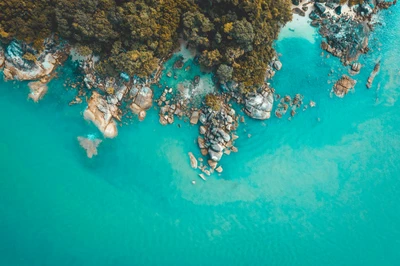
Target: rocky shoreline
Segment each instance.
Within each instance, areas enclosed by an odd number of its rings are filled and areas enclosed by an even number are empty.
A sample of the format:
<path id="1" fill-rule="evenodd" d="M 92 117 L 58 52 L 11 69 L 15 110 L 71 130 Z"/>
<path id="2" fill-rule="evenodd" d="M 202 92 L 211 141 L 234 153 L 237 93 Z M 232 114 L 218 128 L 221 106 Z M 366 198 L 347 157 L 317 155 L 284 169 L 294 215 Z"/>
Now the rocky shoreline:
<path id="1" fill-rule="evenodd" d="M 307 15 L 311 20 L 311 25 L 319 28 L 318 32 L 324 39 L 321 43 L 321 48 L 325 51 L 340 59 L 344 66 L 349 66 L 349 73 L 352 75 L 358 75 L 362 66 L 357 61 L 361 54 L 366 54 L 369 50 L 368 44 L 371 31 L 374 29 L 375 23 L 374 17 L 383 9 L 387 9 L 398 2 L 397 1 L 369 0 L 351 7 L 348 6 L 348 0 L 344 4 L 337 0 L 314 0 L 308 1 L 296 0 L 292 0 L 293 8 L 293 13 L 303 16 Z M 335 85 L 332 91 L 339 97 L 343 97 L 353 86 L 344 81 L 342 77 Z M 378 71 L 374 71 L 370 79 L 373 79 Z M 345 88 L 341 86 L 343 82 L 350 86 Z M 373 83 L 368 81 L 367 86 L 369 89 Z M 353 80 L 349 77 L 344 80 Z"/>
<path id="2" fill-rule="evenodd" d="M 302 108 L 315 107 L 316 103 L 312 101 L 304 105 L 304 97 L 300 94 L 280 96 L 270 85 L 269 81 L 283 66 L 277 56 L 269 63 L 265 73 L 265 81 L 263 85 L 250 91 L 242 92 L 243 86 L 233 81 L 226 81 L 216 85 L 220 89 L 206 95 L 200 106 L 194 106 L 187 97 L 183 97 L 183 89 L 163 86 L 159 83 L 165 60 L 160 61 L 157 71 L 150 77 L 145 79 L 121 73 L 118 77 L 101 77 L 96 71 L 96 59 L 93 55 L 82 57 L 79 64 L 83 77 L 81 89 L 75 99 L 69 105 L 82 103 L 86 100 L 87 106 L 83 113 L 83 117 L 94 124 L 105 138 L 115 138 L 118 134 L 118 123 L 129 117 L 128 112 L 136 115 L 140 121 L 144 120 L 153 103 L 158 107 L 159 121 L 163 125 L 173 124 L 176 119 L 182 119 L 199 128 L 197 143 L 202 157 L 196 158 L 193 152 L 189 152 L 189 159 L 192 167 L 201 171 L 200 177 L 206 181 L 205 175 L 210 175 L 215 172 L 220 173 L 224 170 L 220 164 L 223 156 L 238 151 L 234 141 L 239 137 L 236 133 L 240 121 L 244 121 L 244 117 L 240 117 L 232 106 L 231 102 L 236 102 L 247 116 L 256 120 L 269 120 L 272 114 L 281 119 L 286 113 L 290 114 L 289 120 L 296 115 L 298 109 Z M 380 9 L 389 7 L 391 4 L 374 1 L 374 7 L 363 4 L 344 10 L 337 0 L 301 2 L 304 1 L 291 1 L 294 5 L 293 12 L 301 16 L 309 16 L 312 20 L 311 25 L 319 28 L 319 32 L 325 39 L 321 44 L 322 49 L 341 59 L 344 65 L 349 66 L 350 75 L 358 74 L 362 66 L 357 61 L 359 55 L 368 52 L 368 38 L 372 27 L 372 15 L 377 13 Z M 45 41 L 43 51 L 37 51 L 30 46 L 13 40 L 4 49 L 0 45 L 0 70 L 3 69 L 5 80 L 26 80 L 31 81 L 28 85 L 31 91 L 29 97 L 37 102 L 46 94 L 48 82 L 54 77 L 56 68 L 68 58 L 70 46 L 58 44 L 51 39 Z M 339 97 L 343 97 L 354 88 L 356 81 L 344 74 L 333 86 L 332 92 Z M 96 148 L 101 141 L 92 142 L 80 136 L 79 141 L 87 151 L 90 158 L 98 153 Z M 367 82 L 369 89 L 379 69 L 378 63 Z M 197 76 L 190 82 L 193 87 L 199 86 L 201 77 Z M 181 69 L 184 65 L 181 58 L 174 62 L 174 68 Z M 154 99 L 157 86 L 161 93 L 158 99 Z M 166 77 L 172 77 L 172 73 L 168 72 Z"/>
<path id="3" fill-rule="evenodd" d="M 5 50 L 0 46 L 0 70 L 3 70 L 3 75 L 5 80 L 31 81 L 28 85 L 30 89 L 30 94 L 27 96 L 37 103 L 47 92 L 47 83 L 54 77 L 56 68 L 68 59 L 69 47 L 61 45 L 55 43 L 53 38 L 45 39 L 43 51 L 37 51 L 32 47 L 24 43 L 19 42 L 15 40 L 11 41 L 7 46 Z"/>

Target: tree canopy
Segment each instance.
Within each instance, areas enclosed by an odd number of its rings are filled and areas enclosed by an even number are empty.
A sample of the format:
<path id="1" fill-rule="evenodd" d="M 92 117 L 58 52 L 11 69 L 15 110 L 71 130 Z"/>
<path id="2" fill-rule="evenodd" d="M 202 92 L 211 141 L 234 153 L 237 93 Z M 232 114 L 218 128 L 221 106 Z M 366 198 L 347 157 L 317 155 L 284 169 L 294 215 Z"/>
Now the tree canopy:
<path id="1" fill-rule="evenodd" d="M 200 55 L 199 60 L 203 67 L 219 70 L 218 76 L 223 82 L 232 79 L 248 87 L 255 87 L 263 82 L 266 66 L 273 55 L 272 42 L 276 38 L 281 26 L 291 18 L 290 0 L 215 0 L 211 1 L 193 0 L 25 0 L 0 1 L 0 38 L 5 39 L 17 38 L 34 45 L 40 51 L 44 39 L 53 33 L 65 40 L 77 45 L 82 52 L 86 54 L 92 51 L 102 57 L 98 70 L 105 75 L 116 75 L 118 71 L 123 71 L 131 75 L 148 76 L 155 70 L 159 61 L 169 55 L 177 45 L 179 36 L 187 41 L 190 46 L 197 49 Z"/>

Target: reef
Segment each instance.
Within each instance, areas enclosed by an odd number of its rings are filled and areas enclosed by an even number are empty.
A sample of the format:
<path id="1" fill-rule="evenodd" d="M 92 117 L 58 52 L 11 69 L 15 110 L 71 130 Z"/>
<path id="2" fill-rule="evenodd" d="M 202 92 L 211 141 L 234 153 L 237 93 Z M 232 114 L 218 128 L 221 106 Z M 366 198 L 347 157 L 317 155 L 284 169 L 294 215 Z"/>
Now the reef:
<path id="1" fill-rule="evenodd" d="M 91 137 L 89 138 L 79 136 L 77 139 L 81 147 L 86 150 L 87 156 L 89 158 L 93 158 L 91 157 L 98 155 L 97 148 L 100 144 L 103 141 L 99 139 L 95 139 Z"/>

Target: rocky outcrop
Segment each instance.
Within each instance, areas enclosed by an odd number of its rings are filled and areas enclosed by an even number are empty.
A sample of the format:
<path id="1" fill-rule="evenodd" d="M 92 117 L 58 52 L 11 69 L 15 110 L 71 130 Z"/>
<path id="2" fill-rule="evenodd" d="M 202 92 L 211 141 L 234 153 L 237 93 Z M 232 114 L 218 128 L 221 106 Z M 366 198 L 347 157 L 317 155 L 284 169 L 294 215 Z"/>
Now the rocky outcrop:
<path id="1" fill-rule="evenodd" d="M 295 8 L 293 8 L 292 11 L 294 14 L 297 14 L 304 17 L 305 16 L 305 12 L 301 9 L 297 7 Z"/>
<path id="2" fill-rule="evenodd" d="M 196 111 L 193 111 L 190 118 L 190 122 L 192 125 L 196 125 L 198 123 L 199 119 L 199 115 L 200 115 L 199 111 L 195 110 Z"/>
<path id="3" fill-rule="evenodd" d="M 343 97 L 349 92 L 349 90 L 353 89 L 356 83 L 357 82 L 346 75 L 343 75 L 341 79 L 338 80 L 335 84 L 333 88 L 333 93 L 334 91 L 335 95 L 342 98 Z"/>
<path id="4" fill-rule="evenodd" d="M 280 71 L 278 70 L 281 70 L 282 66 L 282 63 L 278 60 L 277 60 L 273 62 L 273 66 L 276 70 Z"/>
<path id="5" fill-rule="evenodd" d="M 188 153 L 189 157 L 191 166 L 193 169 L 197 169 L 198 165 L 197 159 L 195 157 L 192 152 L 190 152 Z"/>
<path id="6" fill-rule="evenodd" d="M 351 67 L 349 71 L 350 74 L 353 75 L 359 74 L 360 71 L 362 66 L 360 63 L 356 62 L 354 62 L 351 66 Z"/>
<path id="7" fill-rule="evenodd" d="M 273 94 L 273 90 L 266 85 L 264 85 L 259 92 L 249 94 L 245 99 L 245 108 L 244 110 L 247 115 L 255 119 L 261 120 L 265 120 L 270 118 L 271 113 L 273 106 L 274 101 Z"/>
<path id="8" fill-rule="evenodd" d="M 300 109 L 303 104 L 303 100 L 304 96 L 300 94 L 296 94 L 293 98 L 288 95 L 283 96 L 285 97 L 280 98 L 280 101 L 276 108 L 275 113 L 276 117 L 281 118 L 288 112 L 289 112 L 291 117 L 294 117 L 296 114 L 298 109 Z M 304 106 L 303 111 L 308 107 Z M 277 96 L 281 97 L 279 95 L 275 95 Z"/>
<path id="9" fill-rule="evenodd" d="M 25 53 L 29 52 L 36 53 L 33 49 L 26 45 L 22 46 L 18 41 L 12 41 L 6 48 L 5 58 L 4 77 L 9 80 L 37 80 L 49 75 L 53 72 L 58 65 L 66 59 L 65 52 L 49 44 L 45 50 L 40 54 L 35 54 L 32 62 L 23 58 Z"/>
<path id="10" fill-rule="evenodd" d="M 112 138 L 116 137 L 118 133 L 117 128 L 116 121 L 115 123 L 114 117 L 119 117 L 119 109 L 114 105 L 107 102 L 105 98 L 98 93 L 99 92 L 94 91 L 91 97 L 88 102 L 88 106 L 84 112 L 84 118 L 88 120 L 93 122 L 99 129 L 103 134 L 106 138 Z"/>
<path id="11" fill-rule="evenodd" d="M 139 114 L 139 117 L 142 121 L 146 115 L 146 111 L 151 108 L 153 100 L 153 92 L 150 87 L 145 86 L 141 87 L 137 86 L 134 86 L 130 91 L 130 96 L 131 96 L 133 100 L 130 106 L 131 110 L 136 114 Z"/>
<path id="12" fill-rule="evenodd" d="M 348 64 L 353 61 L 357 60 L 359 55 L 368 51 L 368 38 L 370 31 L 366 23 L 342 17 L 337 18 L 332 18 L 323 20 L 319 31 L 322 36 L 326 38 L 327 42 L 323 42 L 321 45 L 322 49 L 323 49 L 337 57 L 341 58 L 344 63 Z"/>
<path id="13" fill-rule="evenodd" d="M 367 81 L 367 84 L 366 85 L 368 89 L 372 87 L 372 84 L 376 76 L 380 69 L 380 62 L 378 62 L 375 66 L 369 77 Z"/>
<path id="14" fill-rule="evenodd" d="M 327 41 L 322 43 L 322 48 L 335 56 L 339 57 L 346 66 L 358 59 L 359 55 L 369 51 L 368 44 L 370 32 L 374 25 L 379 20 L 374 20 L 373 16 L 378 13 L 380 9 L 384 9 L 389 7 L 395 3 L 382 0 L 366 1 L 358 1 L 362 4 L 354 4 L 350 9 L 342 7 L 339 3 L 342 1 L 334 0 L 321 1 L 314 1 L 315 10 L 310 13 L 310 17 L 313 21 L 311 25 L 320 27 L 319 32 Z M 358 72 L 353 70 L 353 72 Z"/>
<path id="15" fill-rule="evenodd" d="M 238 136 L 233 137 L 232 131 L 236 130 L 238 118 L 236 115 L 235 111 L 221 100 L 221 108 L 218 110 L 214 110 L 206 106 L 202 108 L 199 120 L 203 124 L 204 137 L 198 137 L 198 144 L 203 155 L 209 155 L 210 159 L 215 162 L 220 161 L 224 153 L 228 154 L 232 151 L 237 151 L 237 148 L 233 146 L 233 142 Z"/>
<path id="16" fill-rule="evenodd" d="M 28 83 L 29 89 L 30 87 L 30 93 L 28 97 L 32 99 L 34 102 L 38 102 L 39 100 L 43 98 L 43 96 L 47 93 L 48 87 L 47 85 L 48 81 L 48 80 L 44 78 L 42 78 L 42 80 Z"/>

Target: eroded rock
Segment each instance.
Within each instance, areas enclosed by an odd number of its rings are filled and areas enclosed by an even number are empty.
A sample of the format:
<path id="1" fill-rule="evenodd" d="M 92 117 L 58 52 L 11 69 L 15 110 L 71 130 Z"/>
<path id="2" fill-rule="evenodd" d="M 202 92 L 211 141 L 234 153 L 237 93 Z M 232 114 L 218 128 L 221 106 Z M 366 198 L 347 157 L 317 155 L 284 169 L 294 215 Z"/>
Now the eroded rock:
<path id="1" fill-rule="evenodd" d="M 28 97 L 31 98 L 34 102 L 38 102 L 39 100 L 43 98 L 43 97 L 46 93 L 48 89 L 47 83 L 44 79 L 44 81 L 40 81 L 30 82 L 28 85 L 30 89 L 30 93 Z"/>
<path id="2" fill-rule="evenodd" d="M 103 134 L 106 138 L 112 138 L 116 137 L 118 133 L 117 129 L 117 125 L 113 117 L 118 117 L 118 112 L 119 112 L 118 108 L 114 105 L 108 104 L 104 97 L 97 92 L 95 90 L 88 102 L 88 106 L 84 112 L 84 118 L 88 120 L 93 122 Z"/>
<path id="3" fill-rule="evenodd" d="M 255 119 L 261 120 L 265 120 L 270 118 L 271 113 L 273 106 L 274 101 L 273 94 L 273 90 L 266 85 L 264 85 L 260 92 L 249 94 L 245 99 L 245 108 L 244 110 L 247 115 Z"/>
<path id="4" fill-rule="evenodd" d="M 346 75 L 343 75 L 341 79 L 338 80 L 335 84 L 333 88 L 333 93 L 334 91 L 335 95 L 342 98 L 343 97 L 352 89 L 353 89 L 356 83 L 357 82 Z"/>

